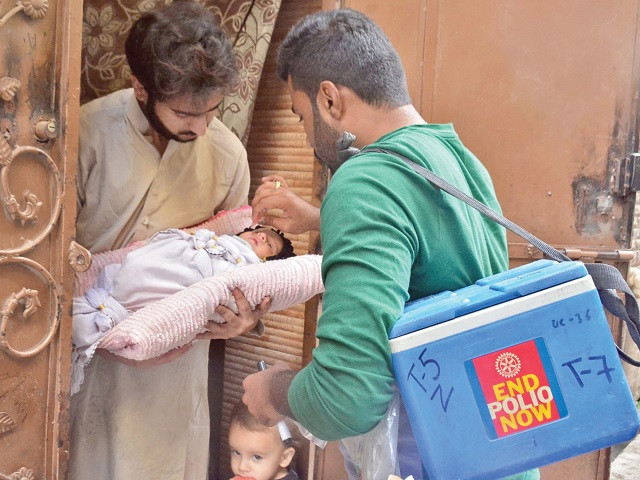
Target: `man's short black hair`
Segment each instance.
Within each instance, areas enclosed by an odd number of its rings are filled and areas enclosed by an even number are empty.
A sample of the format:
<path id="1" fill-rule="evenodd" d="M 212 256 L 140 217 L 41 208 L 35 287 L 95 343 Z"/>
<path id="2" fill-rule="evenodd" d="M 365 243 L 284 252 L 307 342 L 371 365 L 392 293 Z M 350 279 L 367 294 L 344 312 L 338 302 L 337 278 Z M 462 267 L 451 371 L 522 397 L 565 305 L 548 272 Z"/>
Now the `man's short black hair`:
<path id="1" fill-rule="evenodd" d="M 350 89 L 362 100 L 369 105 L 380 108 L 394 108 L 411 104 L 404 69 L 399 55 L 388 38 L 376 23 L 361 12 L 349 9 L 339 9 L 313 13 L 305 17 L 291 29 L 279 48 L 277 62 L 277 74 L 284 82 L 291 76 L 294 89 L 304 91 L 314 104 L 321 82 L 327 80 Z"/>

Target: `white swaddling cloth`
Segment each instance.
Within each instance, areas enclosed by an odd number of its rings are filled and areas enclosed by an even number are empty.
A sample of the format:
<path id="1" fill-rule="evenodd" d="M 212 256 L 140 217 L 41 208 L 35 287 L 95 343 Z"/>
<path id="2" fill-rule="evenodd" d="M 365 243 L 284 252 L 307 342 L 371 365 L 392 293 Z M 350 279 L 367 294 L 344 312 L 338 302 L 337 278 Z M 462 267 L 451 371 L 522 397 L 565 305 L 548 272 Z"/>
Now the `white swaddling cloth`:
<path id="1" fill-rule="evenodd" d="M 87 290 L 84 295 L 75 297 L 73 303 L 73 315 L 72 394 L 77 391 L 83 380 L 83 369 L 91 359 L 103 336 L 115 326 L 129 317 L 130 313 L 170 296 L 203 279 L 224 273 L 238 267 L 261 262 L 249 244 L 237 236 L 222 235 L 218 236 L 210 230 L 200 229 L 191 234 L 176 228 L 156 233 L 143 247 L 128 252 L 121 264 L 106 265 L 101 271 L 94 287 Z"/>

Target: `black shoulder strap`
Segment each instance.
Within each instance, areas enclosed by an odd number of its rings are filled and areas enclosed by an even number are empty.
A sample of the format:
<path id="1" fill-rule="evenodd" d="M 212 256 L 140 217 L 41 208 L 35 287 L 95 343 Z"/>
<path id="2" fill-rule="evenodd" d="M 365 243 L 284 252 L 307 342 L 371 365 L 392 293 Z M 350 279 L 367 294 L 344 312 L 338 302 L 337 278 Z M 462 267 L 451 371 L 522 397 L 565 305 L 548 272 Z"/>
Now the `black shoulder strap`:
<path id="1" fill-rule="evenodd" d="M 634 342 L 640 347 L 640 324 L 638 303 L 629 286 L 617 269 L 611 265 L 599 263 L 583 264 L 591 276 L 598 291 L 603 306 L 613 315 L 624 321 Z M 378 148 L 368 148 L 361 153 L 376 152 L 393 155 L 403 160 L 415 171 L 424 177 L 436 187 L 459 199 L 489 218 L 528 241 L 550 258 L 557 261 L 572 261 L 568 256 L 541 240 L 529 232 L 460 190 L 432 172 L 400 154 L 394 151 Z M 640 367 L 640 361 L 634 359 L 625 353 L 616 345 L 621 358 L 635 366 Z M 625 295 L 624 304 L 615 290 L 623 291 Z"/>

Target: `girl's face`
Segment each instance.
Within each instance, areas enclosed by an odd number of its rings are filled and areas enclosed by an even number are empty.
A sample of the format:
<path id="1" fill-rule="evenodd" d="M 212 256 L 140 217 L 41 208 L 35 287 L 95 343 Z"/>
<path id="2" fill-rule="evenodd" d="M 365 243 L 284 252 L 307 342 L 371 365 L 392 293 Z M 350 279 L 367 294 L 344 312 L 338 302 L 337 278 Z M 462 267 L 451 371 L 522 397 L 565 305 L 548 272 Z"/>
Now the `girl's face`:
<path id="1" fill-rule="evenodd" d="M 271 480 L 284 476 L 295 451 L 292 447 L 286 447 L 282 442 L 276 427 L 255 431 L 249 430 L 238 423 L 232 423 L 229 432 L 229 440 L 231 467 L 234 475 L 255 480 Z"/>
<path id="2" fill-rule="evenodd" d="M 258 257 L 265 258 L 277 255 L 282 250 L 284 243 L 281 237 L 276 232 L 269 228 L 264 227 L 251 231 L 242 233 L 238 236 L 249 243 Z"/>

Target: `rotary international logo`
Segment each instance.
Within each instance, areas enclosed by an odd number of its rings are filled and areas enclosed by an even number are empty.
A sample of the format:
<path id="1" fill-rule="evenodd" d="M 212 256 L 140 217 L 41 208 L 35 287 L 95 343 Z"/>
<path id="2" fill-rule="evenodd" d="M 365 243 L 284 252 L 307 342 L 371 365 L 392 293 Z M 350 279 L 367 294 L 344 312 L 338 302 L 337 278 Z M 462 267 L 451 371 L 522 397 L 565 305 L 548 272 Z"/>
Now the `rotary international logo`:
<path id="1" fill-rule="evenodd" d="M 497 356 L 495 363 L 495 367 L 498 374 L 505 378 L 511 378 L 515 376 L 520 372 L 521 368 L 521 363 L 520 359 L 516 354 L 509 352 L 504 352 Z"/>

